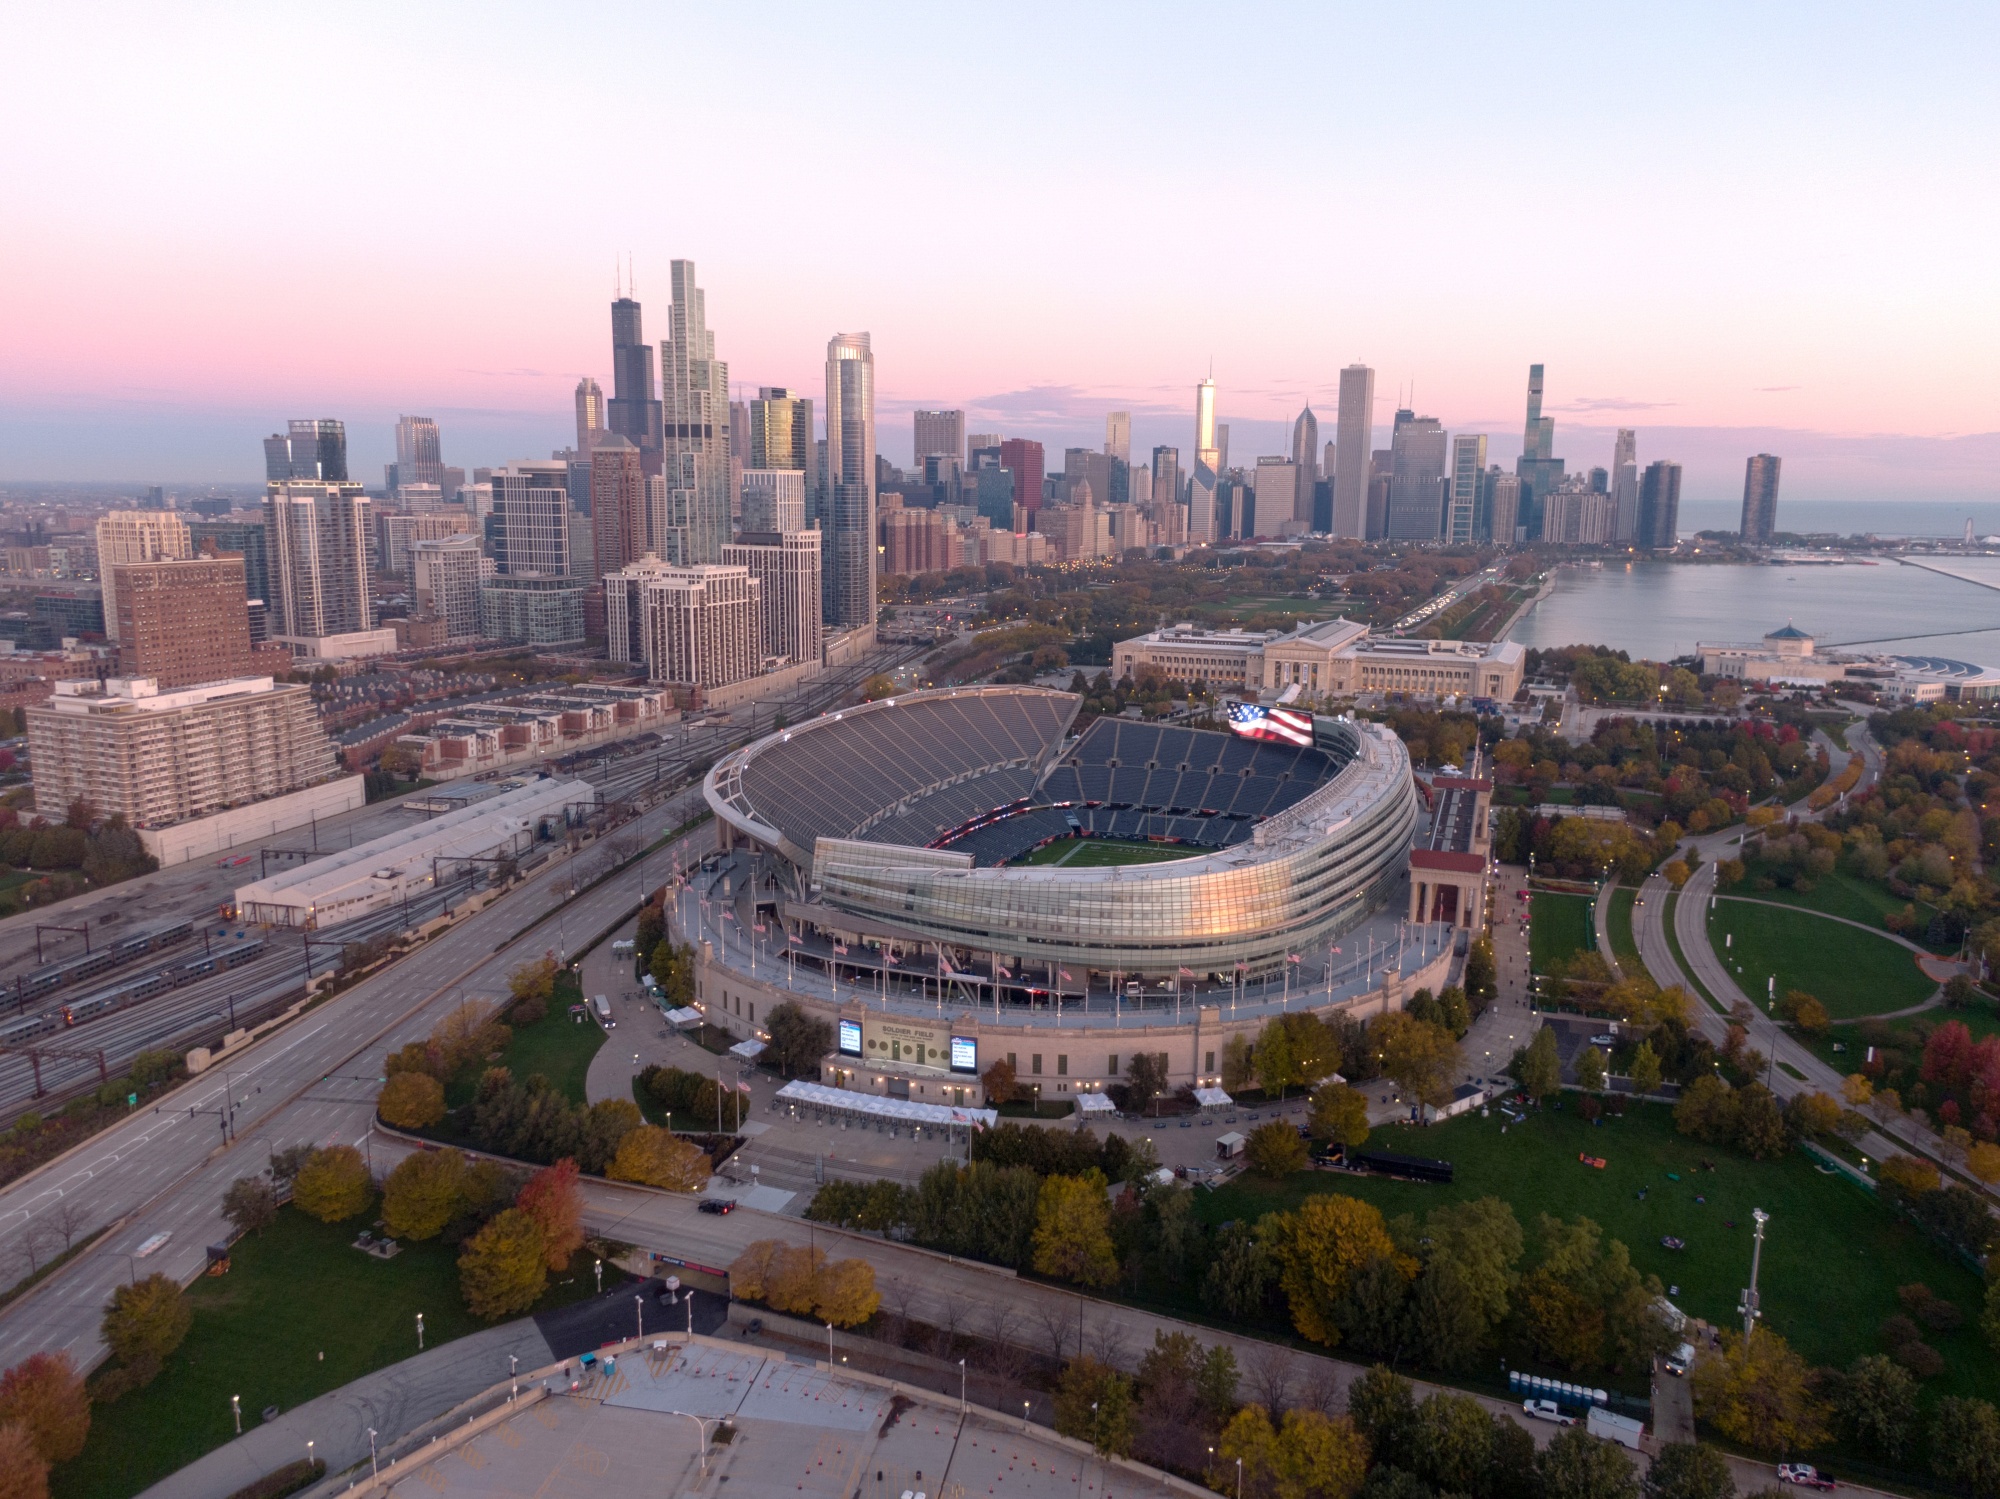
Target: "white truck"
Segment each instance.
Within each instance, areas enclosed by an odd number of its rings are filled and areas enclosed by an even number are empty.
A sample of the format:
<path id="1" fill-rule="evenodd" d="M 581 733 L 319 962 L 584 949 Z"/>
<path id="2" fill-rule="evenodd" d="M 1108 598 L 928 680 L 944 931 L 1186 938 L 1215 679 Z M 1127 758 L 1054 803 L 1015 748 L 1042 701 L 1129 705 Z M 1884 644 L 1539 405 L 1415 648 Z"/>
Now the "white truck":
<path id="1" fill-rule="evenodd" d="M 601 1025 L 607 1030 L 615 1027 L 615 1022 L 612 1018 L 610 1006 L 607 997 L 603 995 L 598 995 L 592 998 L 591 1004 L 594 1015 Z"/>
<path id="2" fill-rule="evenodd" d="M 1643 1423 L 1635 1419 L 1621 1416 L 1597 1406 L 1592 1406 L 1587 1413 L 1586 1430 L 1592 1436 L 1615 1442 L 1635 1451 L 1640 1450 L 1644 1429 Z"/>

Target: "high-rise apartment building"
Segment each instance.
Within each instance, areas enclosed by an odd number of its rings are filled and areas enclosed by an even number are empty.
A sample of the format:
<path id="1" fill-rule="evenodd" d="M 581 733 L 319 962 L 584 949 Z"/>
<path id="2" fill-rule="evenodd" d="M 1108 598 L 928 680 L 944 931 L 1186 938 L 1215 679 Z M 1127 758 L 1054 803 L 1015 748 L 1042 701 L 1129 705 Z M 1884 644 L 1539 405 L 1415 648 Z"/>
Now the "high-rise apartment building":
<path id="1" fill-rule="evenodd" d="M 1195 395 L 1195 462 L 1189 485 L 1187 541 L 1196 546 L 1215 541 L 1215 496 L 1222 466 L 1221 452 L 1217 445 L 1216 422 L 1216 385 L 1210 376 L 1197 385 Z"/>
<path id="2" fill-rule="evenodd" d="M 1419 417 L 1407 409 L 1396 412 L 1391 443 L 1391 477 L 1385 535 L 1392 540 L 1438 541 L 1442 531 L 1447 455 L 1447 434 L 1439 421 L 1431 417 Z"/>
<path id="3" fill-rule="evenodd" d="M 1586 475 L 1571 476 L 1543 497 L 1539 539 L 1546 544 L 1567 545 L 1602 545 L 1612 542 L 1616 515 L 1615 502 L 1608 489 L 1594 486 Z"/>
<path id="4" fill-rule="evenodd" d="M 591 460 L 592 578 L 600 578 L 645 555 L 649 548 L 647 501 L 648 478 L 643 471 L 642 455 L 638 447 L 619 434 L 606 432 L 598 438 Z"/>
<path id="5" fill-rule="evenodd" d="M 758 586 L 761 653 L 765 659 L 804 664 L 821 661 L 823 640 L 822 563 L 822 532 L 794 529 L 788 532 L 746 531 L 724 553 L 724 566 L 743 567 Z"/>
<path id="6" fill-rule="evenodd" d="M 1540 533 L 1540 502 L 1542 497 L 1560 484 L 1565 476 L 1565 461 L 1553 455 L 1553 419 L 1542 416 L 1544 389 L 1544 366 L 1535 363 L 1529 371 L 1523 452 L 1516 465 L 1516 472 L 1522 480 L 1521 503 L 1521 522 L 1532 536 Z"/>
<path id="7" fill-rule="evenodd" d="M 1741 540 L 1746 544 L 1768 544 L 1776 530 L 1776 517 L 1781 459 L 1776 455 L 1758 454 L 1747 459 L 1741 525 Z"/>
<path id="8" fill-rule="evenodd" d="M 1151 497 L 1155 513 L 1154 519 L 1164 530 L 1168 524 L 1168 512 L 1182 512 L 1179 458 L 1179 448 L 1169 446 L 1156 446 L 1152 451 L 1151 473 L 1152 483 Z M 1178 537 L 1185 539 L 1185 529 L 1182 521 Z"/>
<path id="9" fill-rule="evenodd" d="M 815 470 L 816 445 L 813 428 L 813 404 L 810 398 L 799 397 L 783 387 L 763 387 L 749 404 L 748 441 L 744 458 L 744 470 L 795 470 L 806 475 L 808 519 L 818 516 L 818 479 Z"/>
<path id="10" fill-rule="evenodd" d="M 486 577 L 480 588 L 480 630 L 488 638 L 532 645 L 555 646 L 579 644 L 586 639 L 586 587 L 578 581 L 562 577 L 525 575 L 497 576 Z"/>
<path id="11" fill-rule="evenodd" d="M 913 413 L 913 462 L 917 471 L 922 471 L 925 458 L 938 455 L 949 456 L 963 465 L 967 450 L 965 440 L 965 413 L 961 410 L 919 410 Z"/>
<path id="12" fill-rule="evenodd" d="M 411 576 L 412 556 L 411 549 L 416 543 L 459 535 L 471 530 L 471 522 L 462 510 L 453 509 L 410 514 L 390 513 L 377 515 L 377 554 L 379 573 L 384 576 L 406 578 Z"/>
<path id="13" fill-rule="evenodd" d="M 1682 470 L 1678 463 L 1661 460 L 1647 466 L 1640 479 L 1636 541 L 1638 546 L 1654 550 L 1670 550 L 1676 546 L 1678 507 Z"/>
<path id="14" fill-rule="evenodd" d="M 1443 540 L 1453 545 L 1469 545 L 1478 537 L 1477 522 L 1482 487 L 1485 481 L 1487 436 L 1483 434 L 1462 434 L 1452 441 L 1449 496 Z"/>
<path id="15" fill-rule="evenodd" d="M 251 643 L 243 559 L 210 557 L 119 565 L 116 569 L 120 672 L 125 676 L 155 679 L 164 690 L 256 674 L 259 664 Z"/>
<path id="16" fill-rule="evenodd" d="M 662 403 L 654 397 L 653 347 L 643 341 L 642 305 L 628 294 L 615 299 L 611 307 L 613 342 L 613 394 L 607 405 L 608 429 L 632 442 L 642 453 L 642 467 L 646 473 L 659 473 L 662 438 Z"/>
<path id="17" fill-rule="evenodd" d="M 1610 480 L 1610 487 L 1616 510 L 1614 541 L 1630 543 L 1635 540 L 1638 528 L 1638 471 L 1636 461 L 1636 430 L 1619 428 L 1616 434 Z"/>
<path id="18" fill-rule="evenodd" d="M 1104 454 L 1129 467 L 1131 450 L 1131 413 L 1127 411 L 1115 411 L 1107 413 L 1105 435 Z"/>
<path id="19" fill-rule="evenodd" d="M 1044 474 L 1044 446 L 1038 441 L 1014 438 L 1001 440 L 1000 444 L 1001 466 L 1013 476 L 1013 503 L 1028 513 L 1029 529 L 1033 529 L 1033 518 L 1041 506 Z"/>
<path id="20" fill-rule="evenodd" d="M 1316 415 L 1308 404 L 1300 412 L 1293 425 L 1291 459 L 1299 471 L 1301 488 L 1310 493 L 1311 486 L 1322 476 L 1319 467 L 1319 427 Z"/>
<path id="21" fill-rule="evenodd" d="M 876 487 L 876 442 L 874 408 L 874 366 L 868 333 L 839 333 L 829 341 L 826 371 L 826 451 L 824 483 L 829 505 L 821 529 L 827 533 L 825 605 L 828 623 L 842 629 L 872 626 L 877 616 Z"/>
<path id="22" fill-rule="evenodd" d="M 266 529 L 262 522 L 199 520 L 188 523 L 193 555 L 239 554 L 244 561 L 246 594 L 251 599 L 268 602 L 270 591 Z"/>
<path id="23" fill-rule="evenodd" d="M 1335 453 L 1333 508 L 1333 533 L 1337 536 L 1358 539 L 1368 537 L 1368 501 L 1375 371 L 1357 363 L 1344 368 L 1340 373 Z"/>
<path id="24" fill-rule="evenodd" d="M 762 622 L 760 586 L 745 567 L 718 564 L 676 567 L 646 559 L 606 578 L 606 607 L 611 659 L 646 665 L 650 679 L 703 688 L 721 687 L 757 674 L 762 665 Z"/>
<path id="25" fill-rule="evenodd" d="M 745 468 L 741 476 L 741 528 L 742 532 L 779 533 L 799 532 L 806 530 L 806 474 L 801 470 Z"/>
<path id="26" fill-rule="evenodd" d="M 567 464 L 553 460 L 521 460 L 493 471 L 489 480 L 493 487 L 493 518 L 489 533 L 496 573 L 505 576 L 567 577 L 570 572 L 570 544 Z"/>
<path id="27" fill-rule="evenodd" d="M 491 573 L 491 562 L 483 554 L 477 537 L 466 534 L 442 539 L 420 541 L 411 548 L 416 600 L 419 610 L 443 622 L 448 640 L 479 638 L 481 632 L 480 586 Z"/>
<path id="28" fill-rule="evenodd" d="M 1500 472 L 1496 465 L 1487 476 L 1488 537 L 1501 546 L 1513 545 L 1517 538 L 1521 481 L 1517 475 Z"/>
<path id="29" fill-rule="evenodd" d="M 435 486 L 441 499 L 444 485 L 444 467 L 441 454 L 441 438 L 437 422 L 432 418 L 421 416 L 400 416 L 395 428 L 396 460 L 385 469 L 386 491 L 393 496 L 406 486 Z"/>
<path id="30" fill-rule="evenodd" d="M 726 363 L 715 359 L 715 340 L 705 321 L 705 295 L 696 283 L 694 262 L 678 259 L 671 262 L 672 303 L 668 338 L 661 343 L 663 427 L 663 469 L 670 491 L 684 491 L 685 501 L 669 500 L 670 509 L 686 511 L 685 561 L 715 563 L 729 535 L 731 507 L 728 430 L 728 384 Z"/>
<path id="31" fill-rule="evenodd" d="M 368 544 L 372 531 L 372 504 L 359 484 L 307 481 L 268 483 L 264 502 L 266 539 L 271 588 L 270 613 L 274 636 L 317 637 L 365 631 L 373 627 Z"/>
<path id="32" fill-rule="evenodd" d="M 603 393 L 598 383 L 593 377 L 585 376 L 580 379 L 574 392 L 576 438 L 576 450 L 587 458 L 601 438 L 609 431 Z"/>
<path id="33" fill-rule="evenodd" d="M 188 525 L 175 512 L 124 510 L 109 512 L 96 523 L 97 556 L 107 638 L 117 641 L 118 622 L 115 570 L 119 565 L 182 559 L 193 555 Z"/>

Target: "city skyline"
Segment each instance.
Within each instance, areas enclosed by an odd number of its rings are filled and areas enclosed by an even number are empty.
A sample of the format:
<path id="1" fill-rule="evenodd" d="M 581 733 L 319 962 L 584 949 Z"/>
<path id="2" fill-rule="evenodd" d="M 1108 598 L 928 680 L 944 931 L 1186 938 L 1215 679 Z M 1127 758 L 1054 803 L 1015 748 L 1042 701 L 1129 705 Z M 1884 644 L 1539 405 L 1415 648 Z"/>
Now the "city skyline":
<path id="1" fill-rule="evenodd" d="M 823 59 L 896 72 L 946 58 L 975 86 L 1022 85 L 1017 141 L 949 117 L 922 143 L 872 105 L 852 121 L 863 180 L 905 183 L 913 166 L 977 168 L 1023 194 L 1058 193 L 1107 151 L 1124 165 L 1109 198 L 1141 200 L 1172 178 L 1251 198 L 1285 168 L 1259 142 L 1283 131 L 1330 169 L 1283 241 L 1225 243 L 1218 265 L 1198 234 L 1140 242 L 1085 226 L 934 266 L 920 234 L 872 234 L 867 257 L 826 257 L 776 226 L 835 190 L 807 183 L 799 201 L 754 193 L 757 170 L 714 174 L 666 203 L 607 200 L 582 234 L 517 250 L 506 236 L 333 237 L 319 244 L 235 232 L 269 163 L 323 147 L 344 164 L 350 211 L 376 221 L 442 195 L 466 212 L 562 180 L 564 67 L 601 29 L 514 18 L 477 44 L 496 79 L 534 72 L 552 107 L 471 132 L 408 76 L 418 56 L 450 55 L 470 13 L 444 7 L 412 21 L 414 50 L 384 59 L 365 25 L 327 27 L 325 65 L 348 86 L 355 109 L 274 117 L 243 82 L 298 40 L 294 22 L 90 28 L 51 14 L 20 27 L 51 63 L 11 101 L 8 158 L 40 231 L 18 245 L 0 306 L 11 354 L 0 376 L 0 472 L 9 478 L 219 480 L 253 476 L 231 435 L 293 410 L 338 412 L 353 434 L 357 475 L 394 457 L 377 415 L 424 411 L 445 426 L 449 463 L 490 466 L 564 445 L 579 376 L 614 391 L 601 322 L 615 263 L 664 329 L 672 258 L 696 261 L 739 400 L 761 384 L 817 389 L 817 352 L 835 328 L 869 328 L 880 365 L 878 416 L 894 462 L 917 407 L 964 409 L 969 427 L 1096 447 L 1107 410 L 1131 410 L 1134 451 L 1167 442 L 1193 453 L 1184 390 L 1213 366 L 1239 464 L 1287 448 L 1258 429 L 1337 407 L 1339 368 L 1362 361 L 1451 430 L 1491 431 L 1504 464 L 1522 364 L 1548 366 L 1551 413 L 1581 437 L 1585 422 L 1741 435 L 1727 464 L 1689 461 L 1689 486 L 1719 497 L 1758 448 L 1786 453 L 1789 495 L 1989 494 L 1991 442 L 1965 470 L 1963 451 L 1991 426 L 1995 300 L 1976 258 L 1992 227 L 1987 91 L 1952 85 L 1990 21 L 1921 11 L 1886 38 L 1835 17 L 1804 43 L 1782 18 L 1698 14 L 1673 28 L 1574 15 L 1521 26 L 1460 7 L 1412 21 L 1248 10 L 1211 38 L 1193 13 L 1046 16 L 1045 41 L 1160 63 L 1154 78 L 1186 75 L 1200 39 L 1221 75 L 1291 27 L 1302 56 L 1336 35 L 1352 50 L 1438 40 L 1436 116 L 1410 123 L 1389 80 L 1359 69 L 1338 113 L 1308 89 L 1277 91 L 1197 132 L 1155 91 L 1116 77 L 1072 119 L 1024 63 L 963 46 L 962 20 L 915 30 L 867 15 L 844 33 L 810 17 L 774 34 L 718 14 L 689 21 L 687 87 L 715 105 L 746 166 L 774 159 L 811 90 L 785 86 Z M 1322 237 L 1316 227 L 1393 179 L 1406 151 L 1447 163 L 1533 157 L 1541 193 L 1599 233 L 1530 233 L 1457 250 L 1410 214 L 1380 235 Z M 1540 68 L 1622 55 L 1620 87 L 1650 102 L 1585 138 L 1530 101 L 1469 107 L 1532 52 Z M 1816 439 L 1851 446 L 1881 473 L 1819 476 L 1796 455 Z M 310 337 L 276 312 L 304 281 L 313 291 Z M 881 195 L 884 228 L 927 211 L 900 186 Z M 661 20 L 617 11 L 633 48 L 664 40 Z M 201 110 L 165 108 L 165 78 L 214 93 Z M 153 226 L 144 246 L 103 223 L 106 203 Z M 756 129 L 730 91 L 760 68 Z M 1372 427 L 1386 431 L 1395 401 L 1377 397 Z M 431 171 L 390 170 L 414 152 Z"/>

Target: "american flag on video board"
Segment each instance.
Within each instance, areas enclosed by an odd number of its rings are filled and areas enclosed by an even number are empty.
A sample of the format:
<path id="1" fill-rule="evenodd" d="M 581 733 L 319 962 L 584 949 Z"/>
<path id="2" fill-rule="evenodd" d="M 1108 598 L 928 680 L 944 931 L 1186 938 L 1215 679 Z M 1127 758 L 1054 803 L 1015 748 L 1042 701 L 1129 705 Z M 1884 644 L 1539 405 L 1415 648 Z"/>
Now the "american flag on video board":
<path id="1" fill-rule="evenodd" d="M 1309 747 L 1313 741 L 1311 716 L 1307 714 L 1284 708 L 1266 708 L 1256 704 L 1236 703 L 1229 711 L 1230 728 L 1245 738 L 1282 741 L 1301 747 Z"/>

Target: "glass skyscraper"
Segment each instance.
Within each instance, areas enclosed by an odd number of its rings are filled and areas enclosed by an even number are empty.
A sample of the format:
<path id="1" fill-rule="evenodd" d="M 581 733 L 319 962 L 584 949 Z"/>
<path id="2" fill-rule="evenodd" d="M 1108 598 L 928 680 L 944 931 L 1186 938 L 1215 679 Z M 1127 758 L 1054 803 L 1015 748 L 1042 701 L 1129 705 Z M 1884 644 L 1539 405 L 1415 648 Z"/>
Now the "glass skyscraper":
<path id="1" fill-rule="evenodd" d="M 824 482 L 828 498 L 825 605 L 829 625 L 845 629 L 873 624 L 877 614 L 875 510 L 876 455 L 873 362 L 868 333 L 839 333 L 829 342 L 826 372 L 826 453 Z"/>
<path id="2" fill-rule="evenodd" d="M 663 459 L 670 494 L 669 509 L 676 517 L 685 514 L 686 554 L 673 560 L 686 564 L 720 563 L 722 547 L 729 541 L 731 511 L 729 410 L 727 364 L 716 359 L 713 334 L 705 326 L 705 296 L 696 283 L 693 261 L 671 261 L 672 300 L 669 337 L 661 343 Z"/>

